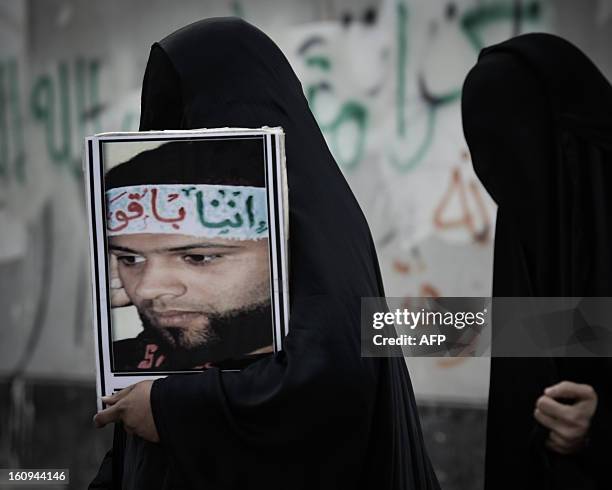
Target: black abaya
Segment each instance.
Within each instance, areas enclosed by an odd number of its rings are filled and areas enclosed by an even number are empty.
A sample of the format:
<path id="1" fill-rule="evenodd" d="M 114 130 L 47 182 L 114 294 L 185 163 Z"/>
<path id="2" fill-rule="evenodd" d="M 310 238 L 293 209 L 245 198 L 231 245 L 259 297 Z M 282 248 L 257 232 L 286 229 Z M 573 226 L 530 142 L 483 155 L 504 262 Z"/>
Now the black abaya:
<path id="1" fill-rule="evenodd" d="M 361 358 L 360 353 L 360 297 L 384 295 L 376 254 L 366 220 L 330 152 L 309 109 L 299 81 L 281 51 L 266 35 L 241 19 L 221 18 L 201 21 L 181 29 L 152 47 L 142 91 L 141 130 L 278 126 L 285 129 L 290 213 L 290 330 L 281 353 L 256 362 L 238 374 L 211 369 L 196 375 L 172 375 L 153 384 L 151 395 L 152 410 L 161 441 L 159 445 L 125 437 L 123 430 L 117 428 L 113 451 L 98 475 L 99 488 L 117 488 L 122 479 L 126 489 L 177 488 L 391 489 L 418 490 L 439 488 L 425 448 L 409 377 L 402 358 Z M 156 475 L 154 487 L 141 483 L 152 476 Z"/>
<path id="2" fill-rule="evenodd" d="M 612 296 L 612 201 L 606 185 L 612 184 L 612 87 L 590 60 L 573 45 L 555 36 L 544 34 L 527 34 L 483 50 L 464 84 L 462 107 L 464 131 L 478 176 L 498 205 L 494 255 L 493 296 L 554 296 L 579 297 Z M 486 486 L 487 490 L 522 489 L 606 489 L 612 486 L 607 467 L 612 437 L 610 425 L 611 362 L 604 358 L 492 358 L 491 368 L 486 461 Z M 536 401 L 545 388 L 564 380 L 590 384 L 599 395 L 599 404 L 591 426 L 589 443 L 586 449 L 570 456 L 562 456 L 544 447 L 549 431 L 535 421 L 533 414 Z"/>

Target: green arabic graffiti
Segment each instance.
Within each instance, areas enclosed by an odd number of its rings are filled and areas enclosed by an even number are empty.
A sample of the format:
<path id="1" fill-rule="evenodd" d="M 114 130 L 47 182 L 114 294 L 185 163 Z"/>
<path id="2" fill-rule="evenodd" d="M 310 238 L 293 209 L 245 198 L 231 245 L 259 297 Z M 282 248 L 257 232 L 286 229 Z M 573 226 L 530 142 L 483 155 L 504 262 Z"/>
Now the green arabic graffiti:
<path id="1" fill-rule="evenodd" d="M 30 97 L 30 108 L 35 121 L 44 127 L 47 152 L 52 162 L 60 167 L 67 166 L 76 176 L 80 176 L 81 158 L 81 146 L 87 128 L 91 133 L 100 132 L 99 113 L 102 107 L 99 101 L 98 85 L 100 64 L 97 60 L 86 61 L 78 58 L 72 66 L 65 62 L 58 63 L 56 77 L 46 74 L 37 78 L 33 85 Z M 73 140 L 73 125 L 76 129 L 77 145 Z"/>
<path id="2" fill-rule="evenodd" d="M 366 100 L 352 99 L 343 103 L 336 114 L 329 122 L 323 121 L 320 113 L 317 109 L 317 99 L 322 91 L 333 93 L 333 87 L 324 81 L 306 87 L 306 96 L 315 117 L 330 144 L 330 148 L 340 166 L 345 170 L 352 171 L 357 169 L 363 158 L 366 140 L 368 136 L 368 126 L 369 114 Z M 515 35 L 520 33 L 524 22 L 540 20 L 542 5 L 541 0 L 534 0 L 524 3 L 518 3 L 507 0 L 480 4 L 466 10 L 458 20 L 461 30 L 477 54 L 484 45 L 481 33 L 488 25 L 512 21 Z M 425 130 L 411 152 L 399 154 L 393 149 L 386 152 L 386 161 L 398 171 L 402 173 L 412 170 L 423 162 L 433 144 L 438 110 L 450 104 L 457 103 L 461 95 L 461 88 L 457 87 L 442 93 L 429 92 L 423 78 L 420 74 L 419 83 L 420 95 L 426 106 L 424 118 Z M 396 4 L 396 33 L 395 42 L 397 55 L 395 61 L 396 84 L 395 103 L 395 142 L 404 143 L 415 136 L 409 132 L 406 120 L 407 103 L 406 88 L 406 74 L 408 66 L 408 30 L 410 23 L 409 10 L 404 0 L 398 0 Z M 341 154 L 339 143 L 339 131 L 347 123 L 356 123 L 357 134 L 348 157 Z M 305 57 L 305 63 L 308 68 L 319 70 L 324 74 L 333 71 L 333 59 L 322 54 Z"/>
<path id="3" fill-rule="evenodd" d="M 521 28 L 521 24 L 526 21 L 534 21 L 539 20 L 541 13 L 541 5 L 539 1 L 529 1 L 527 2 L 498 2 L 487 4 L 482 4 L 467 10 L 462 16 L 460 20 L 460 26 L 476 52 L 479 52 L 485 45 L 480 34 L 480 30 L 494 23 L 505 22 L 511 21 L 515 23 L 515 35 L 519 35 Z"/>
<path id="4" fill-rule="evenodd" d="M 79 58 L 70 62 L 62 61 L 58 62 L 53 69 L 35 77 L 30 87 L 20 79 L 19 62 L 15 59 L 0 60 L 0 179 L 25 184 L 28 177 L 26 170 L 28 158 L 25 144 L 26 135 L 23 123 L 24 117 L 24 109 L 28 110 L 36 127 L 41 127 L 44 135 L 46 155 L 58 170 L 67 169 L 81 183 L 82 144 L 85 136 L 102 131 L 101 116 L 106 108 L 100 101 L 99 87 L 101 72 L 101 62 L 96 59 Z M 120 128 L 112 129 L 133 130 L 137 127 L 137 115 L 132 111 L 126 111 Z M 22 95 L 27 105 L 22 104 Z"/>

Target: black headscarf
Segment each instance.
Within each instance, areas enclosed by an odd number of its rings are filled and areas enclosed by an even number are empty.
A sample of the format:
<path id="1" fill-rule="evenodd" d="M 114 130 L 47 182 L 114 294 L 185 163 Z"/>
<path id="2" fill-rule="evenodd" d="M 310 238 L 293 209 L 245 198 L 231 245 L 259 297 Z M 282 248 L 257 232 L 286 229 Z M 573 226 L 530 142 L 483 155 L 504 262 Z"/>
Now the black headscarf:
<path id="1" fill-rule="evenodd" d="M 544 34 L 526 34 L 483 50 L 464 83 L 462 107 L 464 129 L 476 173 L 498 205 L 494 255 L 493 296 L 575 296 L 583 297 L 612 296 L 612 199 L 607 186 L 612 184 L 612 87 L 591 61 L 573 45 L 555 36 Z M 491 364 L 486 467 L 486 488 L 491 490 L 516 489 L 577 489 L 610 488 L 605 459 L 610 456 L 610 417 L 611 368 L 609 360 L 590 358 L 493 358 Z M 599 406 L 592 422 L 589 447 L 575 456 L 560 456 L 543 446 L 549 432 L 533 418 L 535 403 L 545 388 L 563 380 L 591 384 L 599 395 Z"/>
<path id="2" fill-rule="evenodd" d="M 366 220 L 330 152 L 303 95 L 301 84 L 281 51 L 265 34 L 246 22 L 235 18 L 206 19 L 181 29 L 152 47 L 142 90 L 141 130 L 241 127 L 281 126 L 285 129 L 290 218 L 290 326 L 281 353 L 259 361 L 237 374 L 213 369 L 197 375 L 176 375 L 154 382 L 150 401 L 162 444 L 143 444 L 122 450 L 121 431 L 116 436 L 115 443 L 123 453 L 113 460 L 132 476 L 123 476 L 129 488 L 186 488 L 397 489 L 422 490 L 439 488 L 425 449 L 410 381 L 403 358 L 361 358 L 360 353 L 360 297 L 384 295 L 377 257 Z M 156 471 L 157 487 L 146 487 L 138 483 Z M 148 457 L 151 461 L 146 470 L 138 469 Z"/>

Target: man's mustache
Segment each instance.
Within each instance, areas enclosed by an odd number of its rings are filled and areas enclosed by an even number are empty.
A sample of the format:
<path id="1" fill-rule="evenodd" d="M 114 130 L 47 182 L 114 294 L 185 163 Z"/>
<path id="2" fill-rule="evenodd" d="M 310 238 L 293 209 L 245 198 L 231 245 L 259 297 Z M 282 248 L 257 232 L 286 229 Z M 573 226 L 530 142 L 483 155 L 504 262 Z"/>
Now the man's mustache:
<path id="1" fill-rule="evenodd" d="M 206 315 L 214 315 L 218 313 L 214 309 L 205 307 L 201 304 L 186 303 L 146 302 L 141 305 L 141 309 L 147 312 L 156 315 L 162 315 L 170 313 L 200 313 Z"/>

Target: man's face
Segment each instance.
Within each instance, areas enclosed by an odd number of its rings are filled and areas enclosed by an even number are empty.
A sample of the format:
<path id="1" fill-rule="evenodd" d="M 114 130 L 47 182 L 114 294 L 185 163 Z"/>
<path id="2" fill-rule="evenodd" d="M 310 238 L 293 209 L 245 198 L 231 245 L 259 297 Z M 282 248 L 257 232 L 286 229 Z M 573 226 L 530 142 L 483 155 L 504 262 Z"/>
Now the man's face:
<path id="1" fill-rule="evenodd" d="M 193 349 L 205 344 L 214 337 L 215 333 L 211 327 L 214 319 L 234 316 L 240 313 L 269 305 L 270 299 L 267 239 L 253 240 L 210 239 L 185 235 L 163 234 L 134 234 L 109 237 L 110 250 L 118 262 L 118 274 L 126 294 L 138 310 L 144 325 L 155 329 L 174 347 Z"/>

